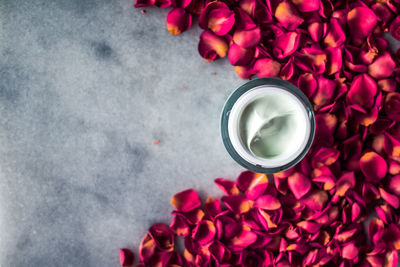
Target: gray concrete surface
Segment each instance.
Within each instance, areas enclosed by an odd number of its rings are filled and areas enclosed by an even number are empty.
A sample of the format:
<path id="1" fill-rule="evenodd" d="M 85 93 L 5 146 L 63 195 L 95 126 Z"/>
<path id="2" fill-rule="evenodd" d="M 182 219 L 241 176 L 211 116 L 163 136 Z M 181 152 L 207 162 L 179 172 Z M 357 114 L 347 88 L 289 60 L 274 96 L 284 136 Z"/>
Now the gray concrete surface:
<path id="1" fill-rule="evenodd" d="M 219 116 L 224 102 L 230 92 L 242 83 L 227 62 L 206 63 L 197 53 L 199 31 L 197 27 L 181 36 L 171 37 L 165 27 L 167 11 L 147 7 L 147 15 L 132 7 L 132 1 L 78 0 L 34 1 L 12 0 L 0 0 L 0 267 L 59 266 L 119 266 L 119 247 L 136 249 L 147 228 L 154 222 L 170 222 L 172 209 L 170 198 L 176 192 L 192 186 L 204 195 L 220 195 L 213 183 L 214 178 L 223 175 L 233 179 L 242 169 L 227 154 L 220 139 Z"/>

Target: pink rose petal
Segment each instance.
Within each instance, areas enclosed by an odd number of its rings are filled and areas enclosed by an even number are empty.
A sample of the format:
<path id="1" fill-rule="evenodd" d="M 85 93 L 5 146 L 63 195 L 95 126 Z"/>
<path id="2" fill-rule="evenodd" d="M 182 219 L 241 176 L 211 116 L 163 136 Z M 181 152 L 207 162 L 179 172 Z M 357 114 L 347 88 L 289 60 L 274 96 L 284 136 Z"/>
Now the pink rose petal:
<path id="1" fill-rule="evenodd" d="M 374 152 L 367 152 L 361 157 L 360 162 L 360 166 L 361 170 L 365 177 L 369 180 L 381 179 L 386 176 L 387 170 L 387 165 L 385 161 L 381 156 Z"/>
<path id="2" fill-rule="evenodd" d="M 290 189 L 296 198 L 296 199 L 300 199 L 309 192 L 311 188 L 311 184 L 310 179 L 301 173 L 297 172 L 288 177 L 288 185 Z"/>
<path id="3" fill-rule="evenodd" d="M 181 8 L 174 8 L 168 13 L 167 20 L 167 28 L 171 35 L 177 35 L 187 30 L 191 27 L 192 19 L 192 18 L 190 13 L 186 13 L 185 9 Z"/>
<path id="4" fill-rule="evenodd" d="M 302 24 L 304 20 L 298 13 L 294 6 L 288 1 L 283 1 L 276 7 L 275 14 L 276 19 L 288 30 L 290 31 L 294 31 L 298 26 Z"/>
<path id="5" fill-rule="evenodd" d="M 204 31 L 200 36 L 200 42 L 199 40 L 198 50 L 201 56 L 206 59 L 207 62 L 212 61 L 226 56 L 228 51 L 228 44 L 225 39 L 222 38 L 216 35 L 209 31 Z"/>
<path id="6" fill-rule="evenodd" d="M 197 208 L 201 205 L 201 202 L 199 197 L 197 193 L 192 189 L 188 189 L 188 190 L 183 191 L 174 195 L 171 201 L 172 205 L 175 206 L 176 210 L 184 212 L 187 212 L 193 210 Z"/>
<path id="7" fill-rule="evenodd" d="M 227 34 L 231 29 L 235 22 L 235 13 L 223 2 L 216 1 L 212 1 L 207 4 L 205 8 L 200 15 L 199 22 L 199 26 L 205 30 L 209 29 L 217 35 L 223 36 Z"/>

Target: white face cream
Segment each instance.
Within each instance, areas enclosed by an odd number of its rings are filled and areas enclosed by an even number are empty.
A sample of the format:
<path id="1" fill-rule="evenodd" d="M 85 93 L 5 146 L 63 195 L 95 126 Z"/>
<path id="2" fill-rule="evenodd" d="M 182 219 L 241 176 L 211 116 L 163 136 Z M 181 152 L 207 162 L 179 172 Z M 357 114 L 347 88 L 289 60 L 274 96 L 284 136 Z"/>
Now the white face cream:
<path id="1" fill-rule="evenodd" d="M 228 101 L 229 105 L 228 109 L 230 109 L 226 118 L 222 120 L 223 134 L 228 134 L 229 141 L 224 138 L 224 142 L 230 154 L 240 163 L 247 168 L 256 171 L 261 171 L 269 173 L 283 170 L 294 165 L 305 155 L 311 144 L 315 129 L 314 119 L 311 107 L 304 95 L 296 88 L 292 84 L 290 88 L 282 87 L 288 83 L 278 79 L 261 79 L 265 81 L 279 82 L 278 84 L 268 83 L 260 84 L 260 79 L 248 83 L 253 83 L 258 81 L 259 85 L 241 90 L 240 94 L 233 94 Z M 234 103 L 229 102 L 233 96 Z M 295 89 L 299 91 L 291 91 Z M 224 111 L 228 111 L 225 107 Z"/>

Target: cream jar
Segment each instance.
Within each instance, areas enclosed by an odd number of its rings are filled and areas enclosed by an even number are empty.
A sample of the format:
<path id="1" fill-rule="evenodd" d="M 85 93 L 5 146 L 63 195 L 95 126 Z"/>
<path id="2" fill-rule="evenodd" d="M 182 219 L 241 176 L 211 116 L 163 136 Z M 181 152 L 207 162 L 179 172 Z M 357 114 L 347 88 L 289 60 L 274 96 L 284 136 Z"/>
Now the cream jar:
<path id="1" fill-rule="evenodd" d="M 311 146 L 315 132 L 315 120 L 312 106 L 305 95 L 296 87 L 289 82 L 276 78 L 261 78 L 246 83 L 233 92 L 227 100 L 223 109 L 221 120 L 221 132 L 224 144 L 231 157 L 244 167 L 255 172 L 274 173 L 288 169 L 298 163 L 307 153 Z"/>

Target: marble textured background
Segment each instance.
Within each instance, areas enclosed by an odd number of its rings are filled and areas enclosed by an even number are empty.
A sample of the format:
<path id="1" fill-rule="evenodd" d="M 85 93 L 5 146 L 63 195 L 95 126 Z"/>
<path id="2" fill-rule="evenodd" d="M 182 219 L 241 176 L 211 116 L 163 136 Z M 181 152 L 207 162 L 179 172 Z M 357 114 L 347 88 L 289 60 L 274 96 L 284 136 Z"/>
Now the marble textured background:
<path id="1" fill-rule="evenodd" d="M 61 266 L 119 266 L 119 247 L 136 249 L 147 228 L 154 222 L 170 222 L 172 206 L 168 203 L 175 192 L 191 187 L 206 195 L 221 196 L 213 183 L 213 178 L 223 176 L 233 179 L 242 169 L 229 157 L 224 148 L 219 134 L 219 117 L 224 101 L 231 92 L 242 83 L 226 60 L 208 64 L 196 53 L 199 29 L 195 27 L 181 36 L 171 37 L 165 28 L 166 10 L 147 8 L 147 15 L 133 8 L 131 1 L 81 0 L 0 0 L 0 263 L 0 267 Z M 159 145 L 151 144 L 159 139 Z"/>
<path id="2" fill-rule="evenodd" d="M 147 8 L 147 15 L 132 7 L 132 1 L 80 0 L 31 1 L 19 0 L 0 0 L 0 267 L 61 266 L 119 266 L 119 247 L 136 249 L 147 228 L 157 221 L 170 222 L 172 209 L 170 198 L 176 192 L 191 187 L 206 195 L 220 196 L 212 180 L 221 175 L 233 179 L 242 169 L 227 154 L 220 139 L 219 124 L 220 111 L 228 95 L 242 83 L 227 62 L 206 63 L 197 53 L 198 28 L 181 36 L 171 37 L 165 27 L 166 10 Z M 157 140 L 161 140 L 158 145 L 151 144 Z"/>

